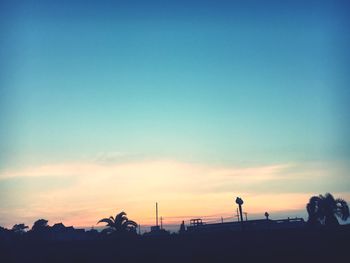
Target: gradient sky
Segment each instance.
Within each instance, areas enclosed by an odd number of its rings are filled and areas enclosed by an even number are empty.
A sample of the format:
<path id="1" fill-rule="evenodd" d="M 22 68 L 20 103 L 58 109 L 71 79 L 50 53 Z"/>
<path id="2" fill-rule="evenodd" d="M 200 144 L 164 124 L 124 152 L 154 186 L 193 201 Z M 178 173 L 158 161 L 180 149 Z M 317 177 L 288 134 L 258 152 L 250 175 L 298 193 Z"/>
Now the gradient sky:
<path id="1" fill-rule="evenodd" d="M 158 200 L 168 224 L 195 216 L 231 217 L 235 210 L 234 197 L 240 195 L 245 201 L 245 208 L 252 217 L 261 217 L 265 211 L 271 211 L 271 217 L 292 216 L 305 216 L 305 205 L 311 195 L 330 192 L 350 200 L 349 162 L 350 158 L 350 80 L 350 22 L 348 1 L 30 1 L 1 1 L 0 11 L 0 225 L 9 227 L 16 223 L 24 222 L 31 225 L 35 219 L 44 217 L 51 223 L 60 222 L 82 226 L 93 226 L 99 218 L 125 210 L 131 218 L 143 224 L 152 224 L 154 202 Z"/>

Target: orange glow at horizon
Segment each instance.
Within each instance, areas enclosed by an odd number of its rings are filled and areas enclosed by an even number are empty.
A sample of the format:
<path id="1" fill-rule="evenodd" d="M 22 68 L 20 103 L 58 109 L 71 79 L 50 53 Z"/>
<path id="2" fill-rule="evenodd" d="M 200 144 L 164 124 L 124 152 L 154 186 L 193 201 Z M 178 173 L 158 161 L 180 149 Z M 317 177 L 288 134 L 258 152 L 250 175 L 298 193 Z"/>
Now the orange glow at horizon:
<path id="1" fill-rule="evenodd" d="M 85 227 L 96 226 L 97 220 L 125 211 L 129 217 L 142 225 L 154 225 L 154 203 L 159 201 L 160 209 L 160 216 L 164 217 L 166 224 L 179 223 L 192 217 L 204 217 L 209 215 L 230 216 L 235 215 L 236 205 L 234 200 L 237 195 L 244 199 L 244 210 L 251 215 L 262 215 L 267 210 L 272 217 L 274 212 L 284 211 L 303 210 L 310 196 L 318 193 L 300 192 L 290 187 L 296 178 L 302 184 L 308 184 L 312 180 L 327 179 L 326 172 L 317 166 L 312 166 L 312 174 L 318 174 L 310 179 L 309 173 L 295 164 L 282 164 L 253 167 L 219 167 L 165 160 L 111 164 L 77 163 L 55 164 L 15 171 L 6 171 L 0 175 L 0 180 L 4 179 L 25 177 L 30 179 L 35 178 L 58 178 L 71 182 L 66 186 L 51 190 L 40 189 L 37 193 L 23 192 L 23 196 L 27 196 L 29 201 L 24 207 L 17 207 L 12 210 L 11 217 L 20 219 L 31 226 L 36 219 L 45 218 L 49 220 L 49 224 L 60 222 L 78 227 Z M 279 186 L 277 190 L 270 187 L 271 184 Z M 1 218 L 7 218 L 4 213 Z M 6 221 L 0 223 L 6 226 Z M 349 197 L 345 192 L 344 198 Z"/>

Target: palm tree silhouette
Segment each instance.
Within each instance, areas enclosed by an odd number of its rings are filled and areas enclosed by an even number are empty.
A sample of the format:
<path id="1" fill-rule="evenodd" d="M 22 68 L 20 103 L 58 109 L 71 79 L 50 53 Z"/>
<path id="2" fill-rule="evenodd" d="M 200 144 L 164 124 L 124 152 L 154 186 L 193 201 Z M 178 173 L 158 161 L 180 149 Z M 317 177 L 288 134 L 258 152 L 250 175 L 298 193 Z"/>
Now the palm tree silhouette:
<path id="1" fill-rule="evenodd" d="M 111 216 L 108 218 L 104 218 L 98 221 L 97 224 L 102 223 L 102 222 L 107 224 L 107 233 L 116 232 L 134 232 L 136 233 L 137 226 L 138 226 L 136 222 L 133 221 L 128 219 L 125 212 L 118 213 L 115 217 Z"/>
<path id="2" fill-rule="evenodd" d="M 349 212 L 349 208 L 347 202 L 340 198 L 335 199 L 330 193 L 326 193 L 325 195 L 313 196 L 310 198 L 309 202 L 306 207 L 309 216 L 308 223 L 310 225 L 319 225 L 323 224 L 327 226 L 335 226 L 339 225 L 337 217 L 343 220 L 347 220 L 350 216 Z"/>

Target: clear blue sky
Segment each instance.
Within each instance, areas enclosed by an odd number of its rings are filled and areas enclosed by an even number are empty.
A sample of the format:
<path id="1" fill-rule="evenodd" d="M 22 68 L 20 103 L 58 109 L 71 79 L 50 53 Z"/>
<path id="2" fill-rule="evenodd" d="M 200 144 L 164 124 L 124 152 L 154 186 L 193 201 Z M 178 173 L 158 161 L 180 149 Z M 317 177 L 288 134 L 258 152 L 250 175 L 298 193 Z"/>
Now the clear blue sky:
<path id="1" fill-rule="evenodd" d="M 348 9 L 335 1 L 287 1 L 283 4 L 272 1 L 263 4 L 258 1 L 130 1 L 99 1 L 95 3 L 82 1 L 24 1 L 20 3 L 11 2 L 0 11 L 4 26 L 2 36 L 1 64 L 2 72 L 1 99 L 5 112 L 1 114 L 2 156 L 18 159 L 30 154 L 33 159 L 70 156 L 107 150 L 152 155 L 182 156 L 226 160 L 257 158 L 282 158 L 327 158 L 348 153 L 349 145 L 349 108 L 347 104 L 349 97 L 349 21 L 346 17 Z"/>
<path id="2" fill-rule="evenodd" d="M 0 46 L 0 170 L 63 162 L 79 161 L 110 153 L 130 159 L 167 159 L 208 164 L 233 165 L 239 164 L 252 165 L 316 161 L 348 161 L 350 152 L 349 66 L 350 26 L 348 1 L 2 1 L 0 8 L 1 35 Z M 344 182 L 340 180 L 339 184 L 344 192 Z"/>

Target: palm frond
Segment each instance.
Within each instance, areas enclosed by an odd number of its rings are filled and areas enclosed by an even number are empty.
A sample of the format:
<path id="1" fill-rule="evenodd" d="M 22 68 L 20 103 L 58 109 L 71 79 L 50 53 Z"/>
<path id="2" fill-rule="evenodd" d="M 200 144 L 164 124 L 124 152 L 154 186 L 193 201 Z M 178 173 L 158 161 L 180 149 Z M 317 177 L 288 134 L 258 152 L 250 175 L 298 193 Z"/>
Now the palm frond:
<path id="1" fill-rule="evenodd" d="M 336 205 L 335 199 L 334 198 L 332 194 L 328 193 L 326 193 L 324 197 L 324 202 L 328 205 L 325 205 L 329 208 L 335 207 Z"/>
<path id="2" fill-rule="evenodd" d="M 116 215 L 115 220 L 116 221 L 114 221 L 116 225 L 120 226 L 124 223 L 123 222 L 128 220 L 127 216 L 126 218 L 126 213 L 124 212 L 120 212 L 120 213 Z"/>
<path id="3" fill-rule="evenodd" d="M 339 198 L 335 200 L 337 205 L 337 209 L 336 212 L 339 217 L 343 220 L 347 220 L 349 217 L 350 216 L 349 207 L 347 203 L 344 199 Z"/>
<path id="4" fill-rule="evenodd" d="M 314 205 L 316 206 L 321 202 L 323 198 L 321 194 L 320 196 L 313 196 L 309 199 L 309 203 Z"/>
<path id="5" fill-rule="evenodd" d="M 125 227 L 133 226 L 133 227 L 137 228 L 138 226 L 138 225 L 135 221 L 131 220 L 128 220 L 124 222 L 123 225 Z"/>
<path id="6" fill-rule="evenodd" d="M 312 196 L 309 200 L 309 202 L 306 207 L 307 211 L 309 215 L 314 215 L 318 212 L 319 208 L 319 206 L 322 201 L 321 197 L 316 196 Z"/>
<path id="7" fill-rule="evenodd" d="M 122 217 L 127 215 L 123 210 L 122 212 L 118 213 L 115 217 L 116 220 L 122 218 Z"/>
<path id="8" fill-rule="evenodd" d="M 107 223 L 107 226 L 113 226 L 114 222 L 109 218 L 104 218 L 100 220 L 97 222 L 97 224 L 102 223 Z"/>

